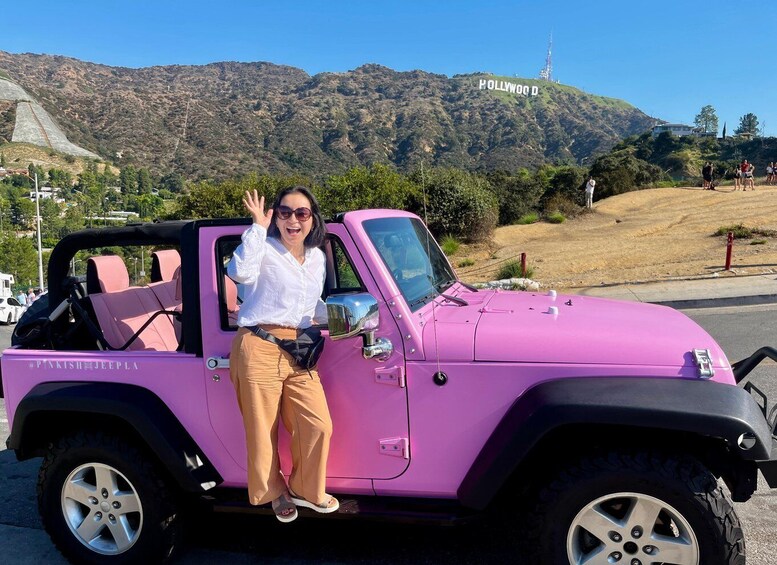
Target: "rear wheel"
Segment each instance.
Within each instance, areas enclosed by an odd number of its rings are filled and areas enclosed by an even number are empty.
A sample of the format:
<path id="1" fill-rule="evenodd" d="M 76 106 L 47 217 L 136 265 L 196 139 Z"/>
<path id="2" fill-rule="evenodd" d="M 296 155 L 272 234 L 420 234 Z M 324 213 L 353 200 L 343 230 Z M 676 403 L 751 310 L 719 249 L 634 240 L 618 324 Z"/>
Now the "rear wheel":
<path id="1" fill-rule="evenodd" d="M 161 479 L 143 452 L 120 438 L 99 432 L 91 433 L 80 432 L 60 440 L 50 447 L 40 469 L 38 481 L 38 504 L 44 526 L 59 550 L 72 562 L 90 564 L 160 562 L 170 557 L 180 536 L 179 521 L 170 489 Z"/>
<path id="2" fill-rule="evenodd" d="M 632 454 L 612 453 L 604 457 L 583 459 L 556 477 L 540 494 L 535 513 L 537 531 L 532 538 L 537 540 L 535 563 L 622 563 L 632 565 L 659 563 L 683 565 L 732 565 L 745 563 L 745 551 L 743 534 L 731 500 L 713 475 L 696 460 L 690 457 L 641 452 Z"/>

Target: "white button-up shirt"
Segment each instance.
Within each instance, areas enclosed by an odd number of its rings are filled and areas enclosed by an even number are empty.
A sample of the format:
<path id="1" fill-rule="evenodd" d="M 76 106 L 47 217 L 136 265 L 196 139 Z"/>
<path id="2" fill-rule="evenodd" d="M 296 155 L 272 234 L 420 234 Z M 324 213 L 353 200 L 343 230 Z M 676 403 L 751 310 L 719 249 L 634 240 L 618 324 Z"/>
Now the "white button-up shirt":
<path id="1" fill-rule="evenodd" d="M 306 328 L 314 323 L 326 323 L 326 310 L 321 298 L 325 276 L 325 256 L 319 248 L 306 248 L 304 264 L 300 264 L 278 238 L 267 237 L 267 229 L 257 224 L 253 224 L 242 234 L 242 242 L 236 249 L 227 267 L 227 273 L 235 282 L 245 285 L 238 317 L 238 325 L 244 327 L 262 324 L 270 324 L 296 328 Z"/>

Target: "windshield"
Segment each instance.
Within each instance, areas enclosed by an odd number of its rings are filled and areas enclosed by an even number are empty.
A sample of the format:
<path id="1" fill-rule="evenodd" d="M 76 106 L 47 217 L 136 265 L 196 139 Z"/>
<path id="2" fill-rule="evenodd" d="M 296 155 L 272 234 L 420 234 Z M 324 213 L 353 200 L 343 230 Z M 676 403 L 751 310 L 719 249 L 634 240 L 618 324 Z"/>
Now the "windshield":
<path id="1" fill-rule="evenodd" d="M 363 225 L 370 239 L 397 283 L 411 310 L 416 310 L 436 297 L 455 282 L 456 278 L 446 258 L 433 238 L 420 220 L 413 218 L 387 218 L 381 219 L 366 220 Z"/>

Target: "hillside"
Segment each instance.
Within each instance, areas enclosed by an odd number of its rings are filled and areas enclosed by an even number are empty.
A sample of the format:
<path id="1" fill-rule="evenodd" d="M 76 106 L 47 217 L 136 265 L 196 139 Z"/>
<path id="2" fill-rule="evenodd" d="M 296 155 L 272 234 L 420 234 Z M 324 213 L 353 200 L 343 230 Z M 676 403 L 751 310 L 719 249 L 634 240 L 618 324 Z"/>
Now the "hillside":
<path id="1" fill-rule="evenodd" d="M 455 267 L 465 256 L 475 260 L 474 266 L 456 269 L 464 281 L 474 282 L 491 280 L 501 265 L 525 252 L 534 271 L 534 278 L 546 288 L 564 289 L 614 283 L 665 280 L 675 277 L 730 276 L 722 271 L 725 260 L 725 236 L 711 236 L 719 227 L 741 223 L 749 227 L 777 230 L 777 187 L 756 186 L 756 191 L 740 192 L 712 192 L 694 188 L 666 188 L 642 190 L 619 195 L 595 203 L 594 212 L 560 224 L 544 223 L 499 227 L 491 246 L 463 246 L 451 260 Z M 765 243 L 752 245 L 748 239 L 735 240 L 732 267 L 738 275 L 777 272 L 777 237 L 755 237 Z"/>
<path id="2" fill-rule="evenodd" d="M 549 161 L 578 162 L 591 155 L 604 152 L 625 136 L 641 133 L 655 123 L 653 119 L 623 101 L 591 95 L 571 87 L 534 80 L 478 74 L 449 77 L 419 71 L 399 72 L 377 65 L 366 65 L 345 73 L 323 73 L 311 76 L 299 69 L 267 63 L 216 63 L 199 66 L 171 66 L 134 69 L 103 66 L 58 56 L 0 53 L 0 73 L 24 88 L 59 124 L 72 142 L 122 166 L 129 163 L 149 167 L 161 173 L 176 171 L 190 178 L 231 176 L 246 169 L 275 173 L 297 172 L 318 176 L 361 165 L 387 161 L 406 171 L 422 160 L 431 165 L 451 165 L 470 170 L 516 169 Z M 521 83 L 534 96 L 479 88 L 484 79 L 500 84 Z M 11 109 L 0 104 L 0 135 L 7 139 Z"/>

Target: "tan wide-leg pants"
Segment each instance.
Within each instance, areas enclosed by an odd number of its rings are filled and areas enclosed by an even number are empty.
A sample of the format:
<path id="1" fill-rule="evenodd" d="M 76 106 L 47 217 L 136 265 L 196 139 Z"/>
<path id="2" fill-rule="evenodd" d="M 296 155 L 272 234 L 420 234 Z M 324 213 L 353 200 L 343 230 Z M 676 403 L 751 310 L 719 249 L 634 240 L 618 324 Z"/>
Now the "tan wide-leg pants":
<path id="1" fill-rule="evenodd" d="M 250 504 L 257 505 L 271 502 L 287 489 L 281 470 L 278 452 L 278 423 L 281 418 L 291 437 L 292 465 L 289 486 L 294 493 L 311 502 L 321 504 L 327 501 L 325 490 L 326 466 L 332 429 L 332 424 L 322 385 L 316 371 L 306 372 L 293 367 L 291 356 L 274 344 L 262 339 L 245 328 L 240 328 L 232 345 L 230 359 L 230 376 L 235 388 L 246 432 L 248 463 L 248 491 Z M 297 337 L 296 329 L 265 325 L 263 328 L 279 339 L 291 339 Z"/>

